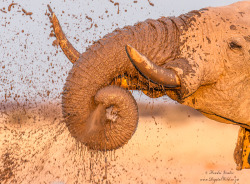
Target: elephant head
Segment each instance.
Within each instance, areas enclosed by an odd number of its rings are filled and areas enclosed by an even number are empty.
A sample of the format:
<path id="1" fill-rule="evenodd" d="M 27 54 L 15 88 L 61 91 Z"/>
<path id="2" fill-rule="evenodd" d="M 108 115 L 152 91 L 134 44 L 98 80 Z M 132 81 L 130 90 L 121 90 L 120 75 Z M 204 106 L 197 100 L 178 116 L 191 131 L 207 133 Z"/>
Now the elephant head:
<path id="1" fill-rule="evenodd" d="M 112 150 L 120 147 L 128 141 L 136 130 L 138 119 L 137 104 L 128 90 L 141 90 L 149 96 L 154 98 L 165 95 L 182 104 L 193 107 L 208 117 L 223 122 L 236 124 L 250 128 L 250 117 L 247 111 L 250 104 L 250 97 L 248 93 L 250 88 L 250 37 L 249 33 L 250 25 L 250 2 L 239 2 L 228 6 L 215 8 L 208 8 L 190 12 L 176 17 L 165 17 L 155 20 L 150 19 L 122 29 L 117 29 L 96 42 L 81 54 L 71 45 L 65 36 L 55 15 L 50 8 L 52 22 L 55 34 L 64 53 L 73 64 L 66 81 L 64 88 L 62 100 L 63 108 L 63 115 L 71 135 L 91 149 L 104 150 Z"/>
<path id="2" fill-rule="evenodd" d="M 169 69 L 173 69 L 180 80 L 180 87 L 178 91 L 175 91 L 175 95 L 171 95 L 173 91 L 169 90 L 167 93 L 170 97 L 182 104 L 187 105 L 199 111 L 209 118 L 222 122 L 236 124 L 249 129 L 250 125 L 250 117 L 249 113 L 250 97 L 249 93 L 250 87 L 250 18 L 250 2 L 240 2 L 224 7 L 201 9 L 200 15 L 192 17 L 191 22 L 186 30 L 181 29 L 182 33 L 179 39 L 181 43 L 179 54 L 175 60 L 166 63 L 159 69 L 154 66 L 154 61 L 152 61 L 130 46 L 127 46 L 127 52 L 132 62 L 135 66 L 145 77 L 158 84 L 165 86 L 168 80 L 163 73 L 166 73 Z"/>

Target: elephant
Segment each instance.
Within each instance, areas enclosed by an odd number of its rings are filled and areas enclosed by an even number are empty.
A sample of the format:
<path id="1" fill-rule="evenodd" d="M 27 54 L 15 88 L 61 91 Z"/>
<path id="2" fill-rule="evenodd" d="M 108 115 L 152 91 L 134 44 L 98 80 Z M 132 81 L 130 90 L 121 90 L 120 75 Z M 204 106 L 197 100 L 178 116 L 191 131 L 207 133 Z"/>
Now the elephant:
<path id="1" fill-rule="evenodd" d="M 50 20 L 53 26 L 54 33 L 64 53 L 73 65 L 67 77 L 62 96 L 62 109 L 64 119 L 70 133 L 76 140 L 85 145 L 90 149 L 105 151 L 119 148 L 128 142 L 136 130 L 138 122 L 138 109 L 135 101 L 129 90 L 140 90 L 150 97 L 155 98 L 165 95 L 181 104 L 189 106 L 197 110 L 207 117 L 219 122 L 239 125 L 244 128 L 250 129 L 250 115 L 249 111 L 250 101 L 250 5 L 250 1 L 243 1 L 221 7 L 210 7 L 194 11 L 175 17 L 162 17 L 156 20 L 148 19 L 143 22 L 139 22 L 132 26 L 126 26 L 121 29 L 117 29 L 92 44 L 81 54 L 73 47 L 66 37 L 55 14 L 48 4 Z"/>

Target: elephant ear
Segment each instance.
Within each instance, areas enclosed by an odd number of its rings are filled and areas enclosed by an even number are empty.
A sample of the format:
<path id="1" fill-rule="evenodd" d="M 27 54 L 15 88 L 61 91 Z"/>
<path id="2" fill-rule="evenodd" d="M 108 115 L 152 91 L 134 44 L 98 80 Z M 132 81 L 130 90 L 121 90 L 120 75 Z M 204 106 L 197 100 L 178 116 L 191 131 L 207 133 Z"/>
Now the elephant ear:
<path id="1" fill-rule="evenodd" d="M 134 48 L 128 45 L 125 47 L 127 54 L 135 68 L 146 78 L 157 84 L 162 85 L 167 88 L 179 89 L 180 97 L 184 98 L 190 95 L 194 92 L 200 87 L 201 83 L 201 71 L 202 73 L 201 67 L 194 62 L 191 62 L 184 58 L 180 58 L 170 61 L 161 67 L 157 65 L 151 61 L 145 56 L 140 53 Z"/>

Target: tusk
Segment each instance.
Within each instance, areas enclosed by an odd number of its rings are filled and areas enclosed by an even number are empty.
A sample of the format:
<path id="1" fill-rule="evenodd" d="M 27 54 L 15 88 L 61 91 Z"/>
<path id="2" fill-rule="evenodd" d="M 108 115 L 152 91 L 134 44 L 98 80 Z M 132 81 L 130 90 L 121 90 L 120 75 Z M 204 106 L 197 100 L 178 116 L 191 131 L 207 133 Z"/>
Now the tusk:
<path id="1" fill-rule="evenodd" d="M 134 48 L 129 45 L 126 45 L 125 49 L 126 49 L 127 54 L 130 59 L 132 63 L 141 74 L 146 78 L 150 80 L 154 83 L 160 84 L 165 86 L 166 87 L 179 87 L 180 85 L 180 80 L 178 76 L 173 69 L 168 68 L 168 69 L 161 67 L 157 65 L 141 54 Z"/>

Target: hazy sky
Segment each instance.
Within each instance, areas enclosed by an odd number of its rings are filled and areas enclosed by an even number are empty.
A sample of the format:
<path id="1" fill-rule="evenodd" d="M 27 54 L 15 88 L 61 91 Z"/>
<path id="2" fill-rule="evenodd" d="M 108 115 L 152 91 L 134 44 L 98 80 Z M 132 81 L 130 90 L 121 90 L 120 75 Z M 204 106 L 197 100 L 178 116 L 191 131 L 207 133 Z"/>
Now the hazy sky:
<path id="1" fill-rule="evenodd" d="M 158 18 L 162 16 L 177 16 L 180 14 L 185 13 L 191 10 L 203 8 L 209 6 L 218 6 L 227 5 L 237 1 L 234 0 L 150 0 L 155 6 L 151 6 L 147 0 L 129 1 L 114 0 L 114 2 L 119 2 L 119 15 L 118 12 L 118 6 L 116 6 L 109 0 L 57 0 L 49 1 L 31 0 L 13 1 L 17 4 L 8 11 L 10 0 L 2 0 L 0 3 L 0 51 L 1 55 L 0 62 L 0 68 L 1 72 L 0 79 L 0 103 L 13 102 L 14 97 L 19 102 L 26 100 L 30 103 L 41 101 L 60 101 L 60 95 L 68 73 L 72 65 L 58 48 L 51 46 L 54 39 L 49 37 L 51 29 L 49 20 L 45 13 L 47 10 L 47 4 L 50 4 L 58 18 L 67 36 L 78 51 L 83 52 L 92 41 L 97 39 L 112 31 L 118 27 L 122 27 L 126 25 L 132 25 L 138 21 L 142 21 L 148 18 Z M 33 13 L 32 16 L 23 14 L 22 9 Z M 86 16 L 90 17 L 92 21 L 86 18 Z"/>

